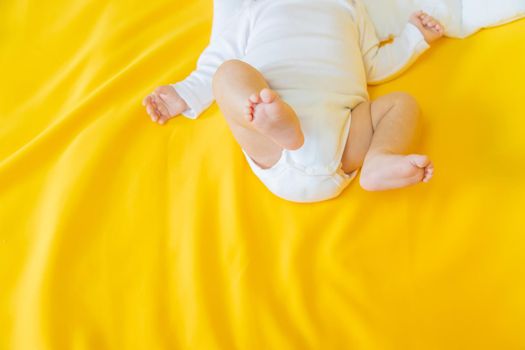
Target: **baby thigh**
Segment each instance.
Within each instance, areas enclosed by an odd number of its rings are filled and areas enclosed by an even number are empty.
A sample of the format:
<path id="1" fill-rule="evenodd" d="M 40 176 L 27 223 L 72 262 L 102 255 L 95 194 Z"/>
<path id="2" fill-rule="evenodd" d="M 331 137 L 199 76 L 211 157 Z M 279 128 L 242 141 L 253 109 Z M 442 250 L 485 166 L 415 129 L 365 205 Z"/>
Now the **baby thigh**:
<path id="1" fill-rule="evenodd" d="M 229 126 L 232 132 L 234 137 L 245 152 L 260 166 L 264 168 L 269 168 L 277 163 L 277 161 L 281 158 L 282 148 L 269 138 L 254 129 L 244 116 L 244 110 L 249 97 L 254 93 L 258 93 L 264 88 L 269 88 L 268 84 L 260 72 L 249 64 L 239 60 L 230 60 L 223 63 L 217 70 L 213 79 L 213 91 L 215 99 Z"/>
<path id="2" fill-rule="evenodd" d="M 357 106 L 351 111 L 351 122 L 350 129 L 341 161 L 342 163 L 342 168 L 345 173 L 349 174 L 362 166 L 366 155 L 369 149 L 373 135 L 373 127 L 371 111 L 372 103 L 368 101 L 364 101 Z"/>

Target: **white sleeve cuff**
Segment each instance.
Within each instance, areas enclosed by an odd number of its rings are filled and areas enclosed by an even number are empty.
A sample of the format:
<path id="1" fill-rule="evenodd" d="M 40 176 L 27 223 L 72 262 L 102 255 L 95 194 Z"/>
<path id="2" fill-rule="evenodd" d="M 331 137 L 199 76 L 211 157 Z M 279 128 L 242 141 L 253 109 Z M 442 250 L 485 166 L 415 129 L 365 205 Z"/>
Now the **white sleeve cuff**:
<path id="1" fill-rule="evenodd" d="M 189 107 L 184 111 L 181 114 L 190 119 L 196 119 L 203 110 L 202 104 L 197 95 L 192 92 L 191 89 L 186 86 L 183 82 L 178 82 L 180 83 L 170 84 L 176 91 L 179 95 L 186 103 Z"/>
<path id="2" fill-rule="evenodd" d="M 412 23 L 408 22 L 403 31 L 401 36 L 406 38 L 408 40 L 410 47 L 412 47 L 415 53 L 419 54 L 431 47 L 426 41 L 423 35 L 419 29 L 414 25 Z"/>

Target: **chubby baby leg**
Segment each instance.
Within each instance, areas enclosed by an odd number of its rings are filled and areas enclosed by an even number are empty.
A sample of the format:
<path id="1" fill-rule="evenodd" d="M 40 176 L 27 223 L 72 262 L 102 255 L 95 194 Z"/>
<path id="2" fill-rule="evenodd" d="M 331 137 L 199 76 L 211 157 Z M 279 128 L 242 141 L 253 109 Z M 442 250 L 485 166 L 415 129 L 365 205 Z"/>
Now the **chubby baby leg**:
<path id="1" fill-rule="evenodd" d="M 299 121 L 293 109 L 280 98 L 276 92 L 270 89 L 262 74 L 249 64 L 239 60 L 230 60 L 223 63 L 217 70 L 213 79 L 213 92 L 219 107 L 226 119 L 237 142 L 256 163 L 263 168 L 268 168 L 272 166 L 279 160 L 283 149 L 298 149 L 304 142 L 304 138 Z"/>
<path id="2" fill-rule="evenodd" d="M 383 96 L 372 103 L 364 102 L 352 111 L 352 124 L 345 151 L 342 158 L 343 170 L 348 173 L 362 165 L 360 183 L 363 188 L 370 191 L 385 190 L 409 186 L 421 182 L 428 182 L 433 174 L 433 164 L 426 155 L 408 154 L 413 148 L 420 126 L 420 112 L 416 101 L 409 95 L 397 92 Z"/>

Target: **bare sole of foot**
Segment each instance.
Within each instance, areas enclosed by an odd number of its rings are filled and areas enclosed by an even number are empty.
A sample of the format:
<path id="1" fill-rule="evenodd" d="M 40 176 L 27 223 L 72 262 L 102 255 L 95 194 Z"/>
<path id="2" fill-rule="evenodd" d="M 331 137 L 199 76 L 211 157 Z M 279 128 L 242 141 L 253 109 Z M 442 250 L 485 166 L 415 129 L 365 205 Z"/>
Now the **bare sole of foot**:
<path id="1" fill-rule="evenodd" d="M 361 171 L 360 182 L 362 188 L 369 191 L 377 191 L 393 189 L 405 187 L 422 182 L 427 182 L 433 177 L 434 167 L 430 159 L 425 155 L 414 154 L 406 155 L 401 155 L 385 153 L 377 153 L 366 157 Z"/>
<path id="2" fill-rule="evenodd" d="M 300 124 L 295 112 L 287 103 L 282 100 L 276 92 L 268 88 L 261 90 L 258 94 L 254 94 L 249 97 L 245 107 L 244 115 L 247 121 L 251 123 L 252 127 L 256 130 L 272 139 L 277 144 L 285 149 L 294 150 L 299 149 L 304 143 L 304 136 L 301 129 Z"/>

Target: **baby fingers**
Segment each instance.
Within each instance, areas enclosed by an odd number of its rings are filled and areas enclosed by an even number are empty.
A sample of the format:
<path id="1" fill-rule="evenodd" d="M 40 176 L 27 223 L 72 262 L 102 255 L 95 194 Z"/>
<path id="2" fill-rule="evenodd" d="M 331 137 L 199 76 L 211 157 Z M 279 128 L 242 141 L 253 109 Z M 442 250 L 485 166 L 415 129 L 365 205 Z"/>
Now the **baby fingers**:
<path id="1" fill-rule="evenodd" d="M 158 116 L 155 110 L 151 104 L 149 104 L 146 106 L 147 112 L 150 116 L 153 122 L 156 122 L 159 117 Z"/>
<path id="2" fill-rule="evenodd" d="M 161 112 L 161 106 L 155 98 L 154 94 L 150 94 L 149 97 L 149 104 L 146 105 L 150 108 L 148 110 L 150 114 L 153 118 L 151 119 L 155 122 L 158 122 L 164 116 Z"/>
<path id="3" fill-rule="evenodd" d="M 154 94 L 154 99 L 156 103 L 157 109 L 160 115 L 159 123 L 162 125 L 163 124 L 171 117 L 171 114 L 167 105 L 161 97 Z"/>
<path id="4" fill-rule="evenodd" d="M 148 107 L 149 105 L 150 109 L 152 112 L 155 118 L 154 122 L 158 118 L 160 118 L 160 113 L 158 109 L 157 104 L 153 97 L 153 95 L 150 95 L 149 98 L 149 102 Z"/>

